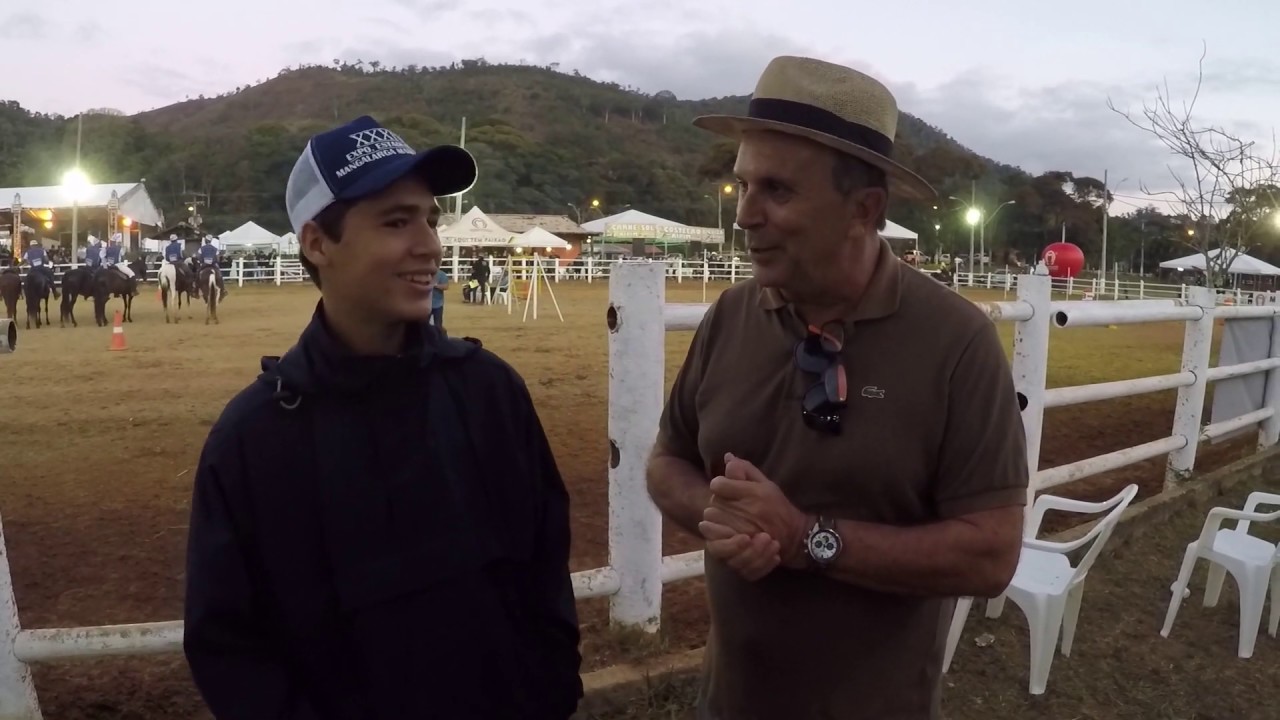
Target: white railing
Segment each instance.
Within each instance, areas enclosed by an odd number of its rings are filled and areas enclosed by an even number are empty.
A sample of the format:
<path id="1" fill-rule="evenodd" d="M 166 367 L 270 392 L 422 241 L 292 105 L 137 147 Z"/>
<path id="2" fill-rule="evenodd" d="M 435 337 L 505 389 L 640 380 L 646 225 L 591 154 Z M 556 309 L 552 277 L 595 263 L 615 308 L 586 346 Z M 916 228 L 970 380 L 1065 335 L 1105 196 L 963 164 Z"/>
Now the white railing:
<path id="1" fill-rule="evenodd" d="M 1272 447 L 1280 436 L 1280 305 L 1215 306 L 1214 294 L 1203 288 L 1188 288 L 1188 300 L 1106 301 L 1052 301 L 1053 283 L 1044 276 L 1018 275 L 1015 300 L 978 304 L 993 321 L 1016 322 L 1012 368 L 1027 437 L 1027 462 L 1032 474 L 1028 495 L 1162 455 L 1167 455 L 1166 486 L 1184 481 L 1195 467 L 1196 451 L 1201 442 L 1253 426 L 1259 426 L 1258 447 Z M 612 622 L 651 631 L 658 630 L 663 584 L 703 575 L 702 551 L 662 557 L 662 518 L 646 492 L 645 469 L 664 401 L 665 332 L 695 329 L 709 305 L 665 303 L 667 264 L 659 262 L 627 261 L 610 264 L 609 307 L 605 317 L 609 333 L 609 529 L 609 566 L 573 573 L 572 583 L 578 599 L 610 597 Z M 29 664 L 72 658 L 181 652 L 182 621 L 72 628 L 21 629 L 11 575 L 0 529 L 0 720 L 38 720 L 41 716 Z M 1182 365 L 1178 374 L 1047 389 L 1048 345 L 1053 328 L 1176 321 L 1186 323 Z M 1044 409 L 1176 388 L 1179 392 L 1171 434 L 1122 450 L 1044 470 L 1038 470 Z M 1213 369 L 1209 364 L 1214 319 L 1272 317 L 1270 359 Z M 1260 372 L 1268 373 L 1264 408 L 1230 420 L 1204 426 L 1202 412 L 1208 382 Z M 274 263 L 264 281 L 283 275 L 284 263 Z M 248 264 L 240 264 L 239 278 L 251 276 Z"/>
<path id="2" fill-rule="evenodd" d="M 1018 275 L 1014 279 L 1015 300 L 979 304 L 993 321 L 1015 322 L 1012 369 L 1027 438 L 1027 461 L 1032 477 L 1028 490 L 1028 509 L 1036 493 L 1163 455 L 1167 456 L 1166 488 L 1186 479 L 1193 470 L 1199 443 L 1252 426 L 1259 426 L 1259 448 L 1275 445 L 1280 433 L 1280 305 L 1216 306 L 1214 294 L 1205 288 L 1187 287 L 1187 298 L 1143 301 L 1053 300 L 1054 283 L 1046 276 Z M 591 572 L 608 575 L 608 589 L 619 588 L 611 599 L 612 621 L 653 630 L 659 625 L 662 583 L 702 575 L 702 552 L 661 557 L 661 517 L 647 495 L 644 468 L 655 438 L 663 400 L 665 364 L 664 332 L 695 329 L 709 305 L 665 303 L 664 269 L 658 264 L 631 261 L 614 267 L 610 283 L 609 439 L 610 567 Z M 1046 387 L 1049 339 L 1053 328 L 1178 321 L 1186 323 L 1182 366 L 1176 374 L 1051 389 Z M 1175 418 L 1170 434 L 1126 449 L 1039 471 L 1044 409 L 1178 388 Z M 1228 367 L 1210 368 L 1213 323 L 1216 318 L 1272 317 L 1272 358 Z M 1269 373 L 1265 408 L 1225 421 L 1203 426 L 1202 414 L 1208 382 L 1260 372 Z"/>

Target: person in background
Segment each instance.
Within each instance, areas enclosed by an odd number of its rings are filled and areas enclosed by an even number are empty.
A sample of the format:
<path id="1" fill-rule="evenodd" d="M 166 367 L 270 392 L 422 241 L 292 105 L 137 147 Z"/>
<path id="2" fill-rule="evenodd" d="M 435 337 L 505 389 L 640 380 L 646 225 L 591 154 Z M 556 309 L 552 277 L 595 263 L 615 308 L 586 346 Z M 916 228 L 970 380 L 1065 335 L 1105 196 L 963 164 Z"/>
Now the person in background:
<path id="1" fill-rule="evenodd" d="M 225 287 L 221 268 L 218 262 L 219 251 L 212 243 L 212 237 L 206 236 L 203 243 L 199 249 L 198 254 L 202 267 L 212 267 L 215 275 L 216 283 L 220 291 L 219 302 L 225 299 L 228 293 Z"/>
<path id="2" fill-rule="evenodd" d="M 473 339 L 450 339 L 431 323 L 435 283 L 443 252 L 437 230 L 440 198 L 464 192 L 476 182 L 476 161 L 460 146 L 440 146 L 416 154 L 396 133 L 365 116 L 309 139 L 290 176 L 284 198 L 304 267 L 321 293 L 314 314 L 293 348 L 280 357 L 262 358 L 262 375 L 228 404 L 205 440 L 194 479 L 186 573 L 184 650 L 196 686 L 217 720 L 566 720 L 574 715 L 582 692 L 578 621 L 569 566 L 570 501 L 527 387 L 515 369 Z"/>
<path id="3" fill-rule="evenodd" d="M 56 286 L 54 271 L 45 248 L 34 239 L 29 242 L 28 248 L 24 251 L 23 258 L 30 266 L 32 272 L 39 272 L 46 277 L 55 299 L 59 298 L 59 292 Z"/>
<path id="4" fill-rule="evenodd" d="M 935 720 L 941 717 L 942 661 L 955 597 L 995 597 L 1004 591 L 1018 566 L 1029 473 L 1019 404 L 1003 345 L 991 320 L 971 302 L 905 265 L 881 236 L 890 196 L 925 201 L 935 197 L 934 188 L 892 158 L 899 114 L 895 98 L 881 82 L 853 69 L 810 58 L 778 57 L 765 68 L 744 116 L 700 116 L 694 125 L 736 141 L 737 225 L 744 229 L 754 277 L 721 293 L 701 321 L 663 412 L 647 476 L 651 497 L 667 519 L 705 542 L 705 577 L 711 620 L 697 717 L 701 720 L 790 720 L 804 718 Z"/>
<path id="5" fill-rule="evenodd" d="M 443 320 L 445 301 L 444 291 L 450 286 L 450 275 L 444 271 L 443 267 L 439 267 L 435 273 L 432 297 L 430 323 L 444 332 Z"/>
<path id="6" fill-rule="evenodd" d="M 473 294 L 473 301 L 482 303 L 487 301 L 488 295 L 488 285 L 490 277 L 490 265 L 485 255 L 482 252 L 472 264 L 471 271 L 471 278 L 477 282 L 478 286 L 478 293 Z"/>

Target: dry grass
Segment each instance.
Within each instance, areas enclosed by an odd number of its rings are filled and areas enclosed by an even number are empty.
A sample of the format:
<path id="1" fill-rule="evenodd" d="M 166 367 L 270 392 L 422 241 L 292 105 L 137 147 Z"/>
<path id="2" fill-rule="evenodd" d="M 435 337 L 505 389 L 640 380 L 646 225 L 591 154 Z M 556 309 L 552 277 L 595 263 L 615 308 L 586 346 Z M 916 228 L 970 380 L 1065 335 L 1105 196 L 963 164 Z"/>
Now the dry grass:
<path id="1" fill-rule="evenodd" d="M 183 560 L 191 476 L 205 434 L 227 400 L 258 374 L 258 356 L 280 354 L 293 342 L 318 299 L 312 287 L 237 287 L 221 309 L 222 325 L 204 326 L 201 307 L 193 319 L 166 326 L 152 290 L 137 299 L 126 352 L 109 353 L 110 327 L 49 328 L 21 333 L 18 353 L 0 360 L 6 383 L 0 431 L 0 502 L 22 620 L 27 627 L 86 625 L 174 619 L 181 613 Z M 453 335 L 475 335 L 514 364 L 529 383 L 574 501 L 573 570 L 599 567 L 607 562 L 607 417 L 606 284 L 561 283 L 555 288 L 566 322 L 558 322 L 544 294 L 539 320 L 526 322 L 502 309 L 449 303 L 445 321 Z M 74 720 L 86 718 L 183 718 L 199 716 L 199 704 L 179 657 L 66 664 L 40 668 L 36 675 L 47 717 Z M 1081 384 L 1176 370 L 1182 338 L 1179 325 L 1153 325 L 1118 329 L 1081 329 L 1054 333 L 1050 384 Z M 1043 453 L 1047 467 L 1165 436 L 1171 428 L 1172 392 L 1055 411 L 1048 418 Z M 607 632 L 607 600 L 580 603 L 587 670 L 662 649 L 679 650 L 700 646 L 707 627 L 701 580 L 674 584 L 664 591 L 663 632 L 658 645 L 622 641 Z M 1072 493 L 1108 496 L 1117 483 L 1137 481 L 1149 492 L 1160 487 L 1159 460 L 1072 487 Z M 668 383 L 685 352 L 692 333 L 672 333 L 667 337 Z M 1215 447 L 1201 455 L 1201 469 L 1236 458 L 1248 442 Z M 669 285 L 671 301 L 701 302 L 701 284 Z M 668 553 L 695 549 L 695 543 L 668 530 L 665 544 Z"/>

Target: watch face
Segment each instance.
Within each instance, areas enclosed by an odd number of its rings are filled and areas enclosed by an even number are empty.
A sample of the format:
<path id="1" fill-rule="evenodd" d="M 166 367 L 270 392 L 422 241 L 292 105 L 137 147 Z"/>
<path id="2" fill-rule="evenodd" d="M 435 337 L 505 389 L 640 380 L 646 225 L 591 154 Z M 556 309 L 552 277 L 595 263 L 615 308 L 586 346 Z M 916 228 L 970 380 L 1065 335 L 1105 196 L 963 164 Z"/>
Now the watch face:
<path id="1" fill-rule="evenodd" d="M 830 530 L 819 530 L 811 536 L 808 543 L 810 555 L 819 562 L 827 562 L 833 559 L 838 553 L 840 549 L 840 537 Z"/>

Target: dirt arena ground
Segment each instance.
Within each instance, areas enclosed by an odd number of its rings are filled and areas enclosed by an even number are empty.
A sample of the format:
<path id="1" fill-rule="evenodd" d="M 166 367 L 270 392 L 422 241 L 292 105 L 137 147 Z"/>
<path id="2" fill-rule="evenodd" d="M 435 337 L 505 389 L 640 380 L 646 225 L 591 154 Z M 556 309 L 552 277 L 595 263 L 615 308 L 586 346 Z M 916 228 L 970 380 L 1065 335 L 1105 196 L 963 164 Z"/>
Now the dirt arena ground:
<path id="1" fill-rule="evenodd" d="M 133 324 L 126 324 L 127 352 L 107 352 L 111 328 L 93 328 L 91 308 L 79 306 L 80 327 L 21 332 L 18 353 L 0 358 L 0 374 L 6 381 L 0 423 L 0 505 L 22 622 L 25 627 L 77 626 L 178 619 L 181 613 L 183 562 L 191 477 L 204 436 L 228 399 L 257 375 L 259 356 L 283 353 L 310 316 L 318 295 L 309 285 L 235 288 L 221 311 L 221 325 L 205 326 L 202 307 L 179 325 L 166 325 L 152 286 L 136 300 Z M 473 335 L 514 364 L 530 386 L 574 500 L 574 571 L 606 564 L 607 358 L 605 325 L 608 284 L 560 283 L 554 289 L 566 321 L 558 321 L 544 294 L 538 320 L 522 323 L 519 311 L 462 305 L 452 293 L 445 324 L 453 335 Z M 60 663 L 35 670 L 46 718 L 168 720 L 205 717 L 180 656 Z M 1055 331 L 1049 373 L 1049 385 L 1073 385 L 1177 371 L 1182 334 L 1179 324 Z M 1046 422 L 1041 466 L 1050 467 L 1166 436 L 1170 432 L 1174 392 L 1051 411 Z M 664 590 L 663 648 L 695 648 L 704 638 L 706 621 L 700 581 L 685 581 Z M 604 666 L 634 649 L 607 633 L 607 601 L 581 602 L 587 670 Z M 1064 494 L 1094 497 L 1109 496 L 1119 484 L 1136 480 L 1148 494 L 1161 486 L 1163 461 L 1159 459 L 1070 487 Z M 1247 439 L 1202 450 L 1198 469 L 1212 469 L 1252 449 Z M 671 333 L 666 340 L 670 383 L 692 333 Z M 669 301 L 701 302 L 702 285 L 671 283 Z M 667 553 L 695 549 L 694 542 L 668 532 Z"/>

